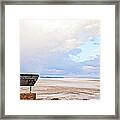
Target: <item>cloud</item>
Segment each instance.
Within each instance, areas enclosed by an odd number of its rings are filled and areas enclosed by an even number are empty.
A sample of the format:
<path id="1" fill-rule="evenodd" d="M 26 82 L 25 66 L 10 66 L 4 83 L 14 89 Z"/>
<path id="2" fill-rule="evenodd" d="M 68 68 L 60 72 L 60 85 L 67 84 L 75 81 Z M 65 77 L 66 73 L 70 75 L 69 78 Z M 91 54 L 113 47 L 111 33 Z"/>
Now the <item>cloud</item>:
<path id="1" fill-rule="evenodd" d="M 68 55 L 71 60 L 77 63 L 84 62 L 85 61 L 94 60 L 96 57 L 97 59 L 97 57 L 100 53 L 99 54 L 99 50 L 95 50 L 91 52 L 91 54 L 86 53 L 82 52 L 84 53 L 81 52 L 76 55 L 75 55 L 70 54 Z"/>
<path id="2" fill-rule="evenodd" d="M 64 70 L 58 69 L 49 69 L 48 72 L 48 74 L 63 74 L 64 72 Z"/>
<path id="3" fill-rule="evenodd" d="M 70 54 L 68 55 L 71 60 L 77 63 L 80 62 L 80 57 L 75 55 Z"/>
<path id="4" fill-rule="evenodd" d="M 33 56 L 31 55 L 38 54 L 47 54 L 55 52 L 66 52 L 70 51 L 70 50 L 80 46 L 83 43 L 88 40 L 88 38 L 92 36 L 93 38 L 100 35 L 99 32 L 100 28 L 100 21 L 98 20 L 21 20 L 20 23 L 20 38 L 21 54 L 25 56 L 28 55 Z M 27 52 L 24 52 L 25 51 Z"/>
<path id="5" fill-rule="evenodd" d="M 97 67 L 93 66 L 84 66 L 82 67 L 83 71 L 84 71 L 88 73 L 90 72 L 94 72 L 95 71 Z"/>
<path id="6" fill-rule="evenodd" d="M 91 66 L 96 65 L 94 60 L 98 61 L 97 65 L 99 69 L 99 63 L 98 59 L 96 60 L 97 57 L 100 53 L 99 48 L 100 44 L 99 41 L 95 40 L 95 39 L 100 37 L 100 21 L 98 20 L 21 20 L 20 23 L 20 46 L 21 72 L 37 71 L 41 74 L 60 74 L 58 75 L 65 74 L 69 74 L 74 75 L 85 74 L 85 70 L 93 70 Z M 82 69 L 82 66 L 90 66 Z"/>
<path id="7" fill-rule="evenodd" d="M 79 47 L 80 46 L 80 42 L 75 38 L 71 39 L 66 39 L 64 42 L 64 44 L 62 44 L 54 48 L 51 48 L 50 52 L 52 53 L 56 52 L 60 52 L 65 53 L 70 51 L 74 49 Z"/>
<path id="8" fill-rule="evenodd" d="M 100 23 L 96 22 L 95 23 L 86 25 L 85 28 L 88 29 L 95 27 L 98 27 L 98 24 Z"/>
<path id="9" fill-rule="evenodd" d="M 91 40 L 93 41 L 89 40 L 87 42 L 83 42 L 85 43 L 81 45 L 79 49 L 81 49 L 79 50 L 81 51 L 76 54 L 75 55 L 73 51 L 73 54 L 72 52 L 68 54 L 70 55 L 68 55 L 71 60 L 77 63 L 84 62 L 84 61 L 95 60 L 93 59 L 97 58 L 98 55 L 100 55 L 100 39 L 96 38 L 96 39 Z M 75 48 L 74 50 L 76 50 Z"/>

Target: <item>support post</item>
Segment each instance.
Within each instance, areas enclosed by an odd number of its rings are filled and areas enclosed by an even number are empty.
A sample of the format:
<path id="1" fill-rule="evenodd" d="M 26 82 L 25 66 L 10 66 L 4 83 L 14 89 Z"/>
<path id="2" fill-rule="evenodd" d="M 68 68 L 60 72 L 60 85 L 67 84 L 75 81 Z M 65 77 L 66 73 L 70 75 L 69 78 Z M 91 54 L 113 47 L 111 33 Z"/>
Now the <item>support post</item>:
<path id="1" fill-rule="evenodd" d="M 31 94 L 31 90 L 32 86 L 30 86 L 30 92 Z"/>

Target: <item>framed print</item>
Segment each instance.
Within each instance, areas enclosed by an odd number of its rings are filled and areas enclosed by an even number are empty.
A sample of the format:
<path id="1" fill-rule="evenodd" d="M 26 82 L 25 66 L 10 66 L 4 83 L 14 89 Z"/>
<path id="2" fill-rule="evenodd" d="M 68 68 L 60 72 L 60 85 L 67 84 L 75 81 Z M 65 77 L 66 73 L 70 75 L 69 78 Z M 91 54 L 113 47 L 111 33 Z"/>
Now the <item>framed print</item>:
<path id="1" fill-rule="evenodd" d="M 61 119 L 92 119 L 119 118 L 119 99 L 118 95 L 119 81 L 118 72 L 119 34 L 119 1 L 109 1 L 38 1 L 5 1 L 1 3 L 2 10 L 1 17 L 2 22 L 1 27 L 1 48 L 2 52 L 1 61 L 1 101 L 1 118 L 6 119 L 6 118 L 11 119 Z"/>

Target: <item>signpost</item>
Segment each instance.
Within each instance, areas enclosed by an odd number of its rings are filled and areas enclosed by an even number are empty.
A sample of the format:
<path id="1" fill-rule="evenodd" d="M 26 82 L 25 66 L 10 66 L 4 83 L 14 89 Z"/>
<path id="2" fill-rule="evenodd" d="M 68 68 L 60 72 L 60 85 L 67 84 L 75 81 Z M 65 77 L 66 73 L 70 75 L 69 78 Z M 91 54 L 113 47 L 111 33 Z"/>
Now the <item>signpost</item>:
<path id="1" fill-rule="evenodd" d="M 20 99 L 30 99 L 28 98 L 32 99 L 36 99 L 36 93 L 31 93 L 32 85 L 33 87 L 36 82 L 39 76 L 38 74 L 32 74 L 34 73 L 30 74 L 32 73 L 28 73 L 26 74 L 20 74 L 20 86 L 30 86 L 30 94 L 26 93 L 28 94 L 22 93 L 24 94 L 21 93 Z M 34 97 L 33 98 L 33 96 L 34 96 Z"/>

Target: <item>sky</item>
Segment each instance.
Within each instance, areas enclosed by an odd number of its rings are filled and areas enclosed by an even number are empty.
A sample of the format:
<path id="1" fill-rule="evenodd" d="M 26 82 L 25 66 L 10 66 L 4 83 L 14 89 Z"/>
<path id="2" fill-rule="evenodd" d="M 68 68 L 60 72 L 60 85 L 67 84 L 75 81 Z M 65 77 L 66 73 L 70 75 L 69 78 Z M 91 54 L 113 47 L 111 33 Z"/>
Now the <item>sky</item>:
<path id="1" fill-rule="evenodd" d="M 101 21 L 92 19 L 80 20 L 74 20 L 70 19 L 66 20 L 57 20 L 53 19 L 49 20 L 32 20 L 27 20 L 23 19 L 25 20 L 20 20 L 20 72 L 23 73 L 39 73 L 39 75 L 43 77 L 44 76 L 59 77 L 63 76 L 64 77 L 77 77 L 96 78 L 100 78 L 100 40 L 101 42 L 100 33 L 100 22 Z"/>

